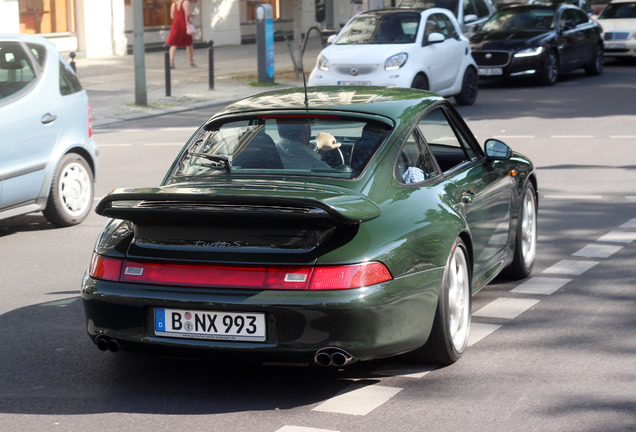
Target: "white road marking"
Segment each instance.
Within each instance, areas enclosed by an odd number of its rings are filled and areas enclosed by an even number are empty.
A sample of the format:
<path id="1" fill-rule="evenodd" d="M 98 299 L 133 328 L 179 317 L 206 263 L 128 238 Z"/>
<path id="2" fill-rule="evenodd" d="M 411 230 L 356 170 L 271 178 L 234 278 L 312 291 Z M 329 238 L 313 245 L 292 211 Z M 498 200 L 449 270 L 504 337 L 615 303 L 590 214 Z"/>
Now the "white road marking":
<path id="1" fill-rule="evenodd" d="M 417 379 L 421 378 L 430 372 L 438 368 L 438 365 L 427 365 L 420 368 L 408 367 L 398 362 L 392 362 L 392 364 L 387 364 L 373 372 L 373 375 L 380 376 L 400 377 L 407 378 L 413 378 Z"/>
<path id="2" fill-rule="evenodd" d="M 636 228 L 636 218 L 634 218 L 621 225 L 620 228 L 628 228 L 626 229 L 632 228 Z M 635 196 L 634 198 L 636 198 Z"/>
<path id="3" fill-rule="evenodd" d="M 636 139 L 636 135 L 610 135 L 609 139 Z"/>
<path id="4" fill-rule="evenodd" d="M 499 325 L 480 323 L 471 323 L 470 332 L 468 342 L 468 346 L 472 346 L 498 329 L 503 326 Z"/>
<path id="5" fill-rule="evenodd" d="M 367 385 L 363 386 L 354 384 L 350 386 L 342 392 L 322 403 L 312 410 L 316 411 L 355 415 L 365 415 L 380 406 L 401 391 L 401 388 L 390 387 L 377 385 Z"/>
<path id="6" fill-rule="evenodd" d="M 543 271 L 543 273 L 565 274 L 568 275 L 580 275 L 594 266 L 599 263 L 596 261 L 585 261 L 567 260 L 563 260 L 558 262 L 558 263 Z"/>
<path id="7" fill-rule="evenodd" d="M 493 137 L 501 140 L 510 139 L 535 139 L 536 137 L 532 135 L 497 135 Z"/>
<path id="8" fill-rule="evenodd" d="M 567 200 L 598 200 L 603 199 L 603 196 L 599 195 L 544 195 L 543 197 L 544 199 Z"/>
<path id="9" fill-rule="evenodd" d="M 100 144 L 99 143 L 98 148 L 115 147 L 129 147 L 133 145 L 128 143 L 123 143 L 121 144 Z"/>
<path id="10" fill-rule="evenodd" d="M 339 432 L 339 431 L 328 429 L 321 429 L 308 427 L 296 426 L 286 425 L 276 431 L 277 432 Z"/>
<path id="11" fill-rule="evenodd" d="M 636 232 L 612 231 L 600 238 L 596 241 L 607 242 L 630 243 L 636 239 Z"/>
<path id="12" fill-rule="evenodd" d="M 507 319 L 513 319 L 529 309 L 533 306 L 540 302 L 539 300 L 529 299 L 499 298 L 472 314 L 474 316 Z"/>
<path id="13" fill-rule="evenodd" d="M 595 137 L 592 135 L 553 135 L 549 138 L 556 139 L 592 139 Z"/>
<path id="14" fill-rule="evenodd" d="M 624 246 L 609 245 L 593 244 L 589 244 L 571 255 L 575 256 L 593 258 L 607 258 L 609 257 L 621 249 Z"/>
<path id="15" fill-rule="evenodd" d="M 538 295 L 551 295 L 567 283 L 571 281 L 571 279 L 565 278 L 560 278 L 552 277 L 554 278 L 540 277 L 533 277 L 510 291 L 514 293 Z"/>
<path id="16" fill-rule="evenodd" d="M 182 146 L 185 144 L 181 142 L 182 143 L 145 143 L 142 145 L 147 146 Z"/>

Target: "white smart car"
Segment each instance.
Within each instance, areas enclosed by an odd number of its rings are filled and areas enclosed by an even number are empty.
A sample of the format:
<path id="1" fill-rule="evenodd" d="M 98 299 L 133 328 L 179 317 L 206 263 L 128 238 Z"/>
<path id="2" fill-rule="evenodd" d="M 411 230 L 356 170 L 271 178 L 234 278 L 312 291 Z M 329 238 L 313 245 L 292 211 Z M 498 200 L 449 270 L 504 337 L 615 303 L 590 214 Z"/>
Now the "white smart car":
<path id="1" fill-rule="evenodd" d="M 454 96 L 457 104 L 470 105 L 476 101 L 478 90 L 478 79 L 477 68 L 471 54 L 469 41 L 464 37 L 454 16 L 450 11 L 439 7 L 425 10 L 387 9 L 364 12 L 353 17 L 326 48 L 322 50 L 309 79 L 309 85 L 371 85 L 409 87 L 432 91 L 446 97 Z"/>

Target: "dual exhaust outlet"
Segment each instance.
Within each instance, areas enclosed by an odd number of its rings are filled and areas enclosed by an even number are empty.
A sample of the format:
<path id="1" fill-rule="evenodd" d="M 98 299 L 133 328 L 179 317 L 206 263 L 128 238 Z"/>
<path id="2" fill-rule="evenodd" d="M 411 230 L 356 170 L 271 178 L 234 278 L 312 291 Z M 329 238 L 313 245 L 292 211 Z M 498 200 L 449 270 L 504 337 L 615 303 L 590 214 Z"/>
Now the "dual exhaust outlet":
<path id="1" fill-rule="evenodd" d="M 314 359 L 315 363 L 320 366 L 327 367 L 331 366 L 338 367 L 342 367 L 347 365 L 356 361 L 356 360 L 352 355 L 345 351 L 339 348 L 322 348 L 315 353 Z"/>
<path id="2" fill-rule="evenodd" d="M 97 345 L 98 349 L 105 352 L 106 351 L 116 352 L 122 349 L 118 341 L 108 336 L 100 335 L 95 338 L 95 344 Z"/>

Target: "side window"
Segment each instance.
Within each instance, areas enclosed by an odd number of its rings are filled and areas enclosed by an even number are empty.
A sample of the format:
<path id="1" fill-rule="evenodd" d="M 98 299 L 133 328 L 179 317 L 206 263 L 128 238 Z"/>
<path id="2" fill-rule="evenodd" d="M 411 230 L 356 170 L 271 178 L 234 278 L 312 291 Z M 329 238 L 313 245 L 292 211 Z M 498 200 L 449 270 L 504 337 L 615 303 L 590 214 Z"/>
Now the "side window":
<path id="1" fill-rule="evenodd" d="M 490 11 L 484 0 L 474 0 L 477 12 L 477 15 L 479 18 L 486 17 L 490 16 Z"/>
<path id="2" fill-rule="evenodd" d="M 437 14 L 438 20 L 441 31 L 444 35 L 446 39 L 453 38 L 457 37 L 457 32 L 455 27 L 448 17 L 442 14 Z"/>
<path id="3" fill-rule="evenodd" d="M 464 18 L 468 15 L 477 15 L 477 12 L 473 3 L 472 0 L 463 0 L 463 6 Z"/>
<path id="4" fill-rule="evenodd" d="M 588 16 L 583 12 L 578 10 L 573 10 L 573 15 L 575 22 L 576 20 L 577 25 L 586 24 L 589 20 Z"/>
<path id="5" fill-rule="evenodd" d="M 461 134 L 457 133 L 450 123 L 442 108 L 436 108 L 420 120 L 418 127 L 431 151 L 442 171 L 447 171 L 458 165 L 478 157 L 467 141 Z"/>
<path id="6" fill-rule="evenodd" d="M 15 95 L 19 93 L 35 80 L 36 76 L 35 70 L 21 44 L 14 42 L 0 42 L 0 100 Z"/>
<path id="7" fill-rule="evenodd" d="M 41 68 L 44 68 L 46 59 L 46 48 L 43 46 L 38 44 L 32 43 L 28 43 L 27 45 L 31 52 L 38 62 Z"/>
<path id="8" fill-rule="evenodd" d="M 399 182 L 407 184 L 419 183 L 435 177 L 439 174 L 432 155 L 428 149 L 414 131 L 407 139 L 400 153 L 399 159 L 396 164 L 397 170 L 395 174 Z"/>
<path id="9" fill-rule="evenodd" d="M 60 74 L 59 90 L 61 95 L 67 95 L 81 91 L 82 87 L 77 77 L 71 68 L 65 60 L 60 56 L 59 60 Z"/>

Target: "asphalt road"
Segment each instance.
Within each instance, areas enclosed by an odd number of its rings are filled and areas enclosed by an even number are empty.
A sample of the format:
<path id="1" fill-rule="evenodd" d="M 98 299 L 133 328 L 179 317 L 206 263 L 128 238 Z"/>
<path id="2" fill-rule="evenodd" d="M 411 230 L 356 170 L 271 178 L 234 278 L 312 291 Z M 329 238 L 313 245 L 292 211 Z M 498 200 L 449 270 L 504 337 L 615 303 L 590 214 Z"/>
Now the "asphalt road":
<path id="1" fill-rule="evenodd" d="M 209 363 L 98 351 L 85 334 L 83 313 L 78 295 L 79 284 L 104 220 L 93 213 L 81 226 L 56 230 L 37 214 L 0 221 L 0 430 L 108 431 L 112 430 L 313 432 L 432 431 L 636 431 L 636 292 L 634 288 L 636 248 L 636 64 L 610 64 L 599 78 L 575 72 L 549 89 L 520 83 L 483 83 L 476 106 L 458 108 L 480 141 L 496 136 L 534 160 L 538 170 L 540 196 L 538 257 L 532 277 L 520 282 L 497 280 L 474 297 L 471 345 L 461 361 L 447 368 L 408 363 L 399 358 L 356 364 L 342 371 L 290 366 Z M 97 186 L 98 197 L 114 187 L 158 185 L 184 141 L 214 110 L 210 109 L 111 125 L 94 131 L 100 150 L 100 171 Z"/>

